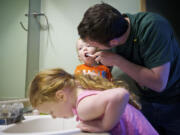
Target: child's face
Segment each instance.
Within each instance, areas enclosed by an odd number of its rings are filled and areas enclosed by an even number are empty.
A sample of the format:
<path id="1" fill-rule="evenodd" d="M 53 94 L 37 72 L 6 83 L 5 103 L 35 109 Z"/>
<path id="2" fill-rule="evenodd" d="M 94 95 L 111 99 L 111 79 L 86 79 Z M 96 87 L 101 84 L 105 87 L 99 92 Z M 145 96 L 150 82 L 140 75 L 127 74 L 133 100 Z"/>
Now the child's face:
<path id="1" fill-rule="evenodd" d="M 92 55 L 96 52 L 96 48 L 92 46 L 91 46 L 83 41 L 82 40 L 78 40 L 77 45 L 77 49 L 78 55 L 80 60 L 84 62 L 84 63 L 88 65 L 92 65 L 96 63 L 94 59 L 94 58 L 88 56 L 88 55 Z"/>
<path id="2" fill-rule="evenodd" d="M 73 112 L 72 111 L 72 107 L 65 102 L 57 101 L 53 101 L 49 102 L 45 102 L 41 104 L 36 108 L 40 113 L 44 113 L 49 114 L 54 118 L 58 118 L 56 117 L 63 118 L 69 118 L 74 116 Z"/>

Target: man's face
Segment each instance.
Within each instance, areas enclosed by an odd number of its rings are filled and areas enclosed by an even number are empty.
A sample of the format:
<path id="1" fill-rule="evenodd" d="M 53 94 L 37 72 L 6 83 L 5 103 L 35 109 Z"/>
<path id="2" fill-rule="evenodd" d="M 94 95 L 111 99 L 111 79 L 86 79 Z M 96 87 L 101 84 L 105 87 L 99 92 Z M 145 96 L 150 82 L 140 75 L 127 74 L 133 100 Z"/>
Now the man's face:
<path id="1" fill-rule="evenodd" d="M 95 41 L 90 40 L 87 38 L 86 37 L 85 42 L 92 46 L 102 50 L 107 50 L 111 48 L 111 46 L 104 44 L 99 43 Z"/>

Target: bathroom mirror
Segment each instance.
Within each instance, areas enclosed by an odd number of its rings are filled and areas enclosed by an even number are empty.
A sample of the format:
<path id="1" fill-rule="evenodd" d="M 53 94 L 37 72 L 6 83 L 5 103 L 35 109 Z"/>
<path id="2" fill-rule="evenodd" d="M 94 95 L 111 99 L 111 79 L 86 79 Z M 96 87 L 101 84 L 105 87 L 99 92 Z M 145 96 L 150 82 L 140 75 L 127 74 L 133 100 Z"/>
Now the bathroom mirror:
<path id="1" fill-rule="evenodd" d="M 26 31 L 21 27 L 20 23 L 21 21 L 25 28 L 27 28 L 28 24 L 28 17 L 25 16 L 26 13 L 28 13 L 29 5 L 29 0 L 0 0 L 0 19 L 1 17 L 0 26 L 0 100 L 11 99 L 24 98 L 25 96 L 25 89 L 26 75 L 27 53 L 27 31 Z"/>

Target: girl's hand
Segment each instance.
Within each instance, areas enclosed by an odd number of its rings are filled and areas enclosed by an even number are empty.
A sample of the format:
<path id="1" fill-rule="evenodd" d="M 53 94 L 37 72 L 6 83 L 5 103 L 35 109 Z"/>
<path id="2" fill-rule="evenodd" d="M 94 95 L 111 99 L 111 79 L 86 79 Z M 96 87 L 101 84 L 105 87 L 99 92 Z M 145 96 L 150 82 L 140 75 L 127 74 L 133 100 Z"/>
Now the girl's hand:
<path id="1" fill-rule="evenodd" d="M 102 121 L 100 120 L 91 120 L 93 121 L 80 122 L 77 126 L 78 129 L 79 127 L 82 131 L 91 132 L 97 133 L 100 132 L 105 132 L 102 127 Z"/>

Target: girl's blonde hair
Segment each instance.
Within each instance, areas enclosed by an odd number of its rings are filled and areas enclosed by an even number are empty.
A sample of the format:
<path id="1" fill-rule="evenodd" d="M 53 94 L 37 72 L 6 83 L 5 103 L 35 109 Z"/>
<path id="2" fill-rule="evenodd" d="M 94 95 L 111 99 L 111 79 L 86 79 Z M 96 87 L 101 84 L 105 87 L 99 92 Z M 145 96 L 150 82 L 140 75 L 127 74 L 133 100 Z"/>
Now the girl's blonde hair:
<path id="1" fill-rule="evenodd" d="M 35 77 L 31 83 L 29 87 L 29 96 L 30 102 L 34 108 L 35 107 L 36 107 L 42 103 L 48 101 L 55 101 L 55 95 L 57 90 L 62 90 L 65 88 L 69 88 L 72 90 L 76 89 L 77 87 L 81 87 L 82 89 L 95 90 L 105 90 L 118 87 L 122 87 L 127 89 L 128 91 L 128 87 L 127 84 L 122 81 L 117 81 L 113 82 L 99 76 L 94 76 L 78 74 L 79 75 L 72 75 L 68 73 L 64 70 L 59 68 L 54 68 L 56 69 L 49 69 L 38 73 Z M 129 102 L 137 108 L 139 109 L 140 107 L 135 100 L 132 99 L 135 97 L 130 95 L 130 99 Z"/>

